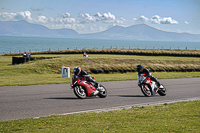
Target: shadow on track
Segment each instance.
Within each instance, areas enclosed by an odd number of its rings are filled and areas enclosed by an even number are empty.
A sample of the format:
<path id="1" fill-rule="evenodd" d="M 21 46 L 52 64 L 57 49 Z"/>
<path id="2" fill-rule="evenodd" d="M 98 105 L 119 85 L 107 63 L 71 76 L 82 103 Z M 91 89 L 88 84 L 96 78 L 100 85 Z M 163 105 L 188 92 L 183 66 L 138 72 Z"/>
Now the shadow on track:
<path id="1" fill-rule="evenodd" d="M 56 97 L 46 98 L 42 98 L 44 99 L 48 99 L 61 100 L 82 100 L 93 99 L 100 98 L 95 96 L 93 97 L 87 97 L 84 99 L 80 99 L 76 97 Z"/>
<path id="2" fill-rule="evenodd" d="M 74 97 L 54 97 L 50 98 L 42 98 L 45 99 L 49 99 L 62 100 L 80 100 L 78 98 Z"/>
<path id="3" fill-rule="evenodd" d="M 118 95 L 116 96 L 123 97 L 146 97 L 143 95 Z"/>
<path id="4" fill-rule="evenodd" d="M 146 97 L 143 95 L 109 95 L 109 97 L 117 97 L 115 96 L 120 97 Z"/>

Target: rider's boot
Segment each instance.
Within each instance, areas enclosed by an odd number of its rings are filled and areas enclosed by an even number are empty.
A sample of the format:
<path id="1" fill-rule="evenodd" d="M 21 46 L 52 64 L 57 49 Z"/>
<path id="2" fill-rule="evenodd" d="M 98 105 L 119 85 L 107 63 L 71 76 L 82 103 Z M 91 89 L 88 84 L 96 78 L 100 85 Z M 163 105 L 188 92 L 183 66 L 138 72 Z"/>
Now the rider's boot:
<path id="1" fill-rule="evenodd" d="M 158 80 L 157 82 L 158 88 L 160 88 L 160 84 Z"/>
<path id="2" fill-rule="evenodd" d="M 97 82 L 96 89 L 99 91 L 103 91 L 103 87 L 100 87 L 102 86 L 98 83 Z"/>
<path id="3" fill-rule="evenodd" d="M 93 91 L 91 95 L 95 96 L 100 93 L 99 92 L 98 90 L 97 90 L 95 91 Z"/>
<path id="4" fill-rule="evenodd" d="M 96 81 L 94 87 L 97 89 L 91 93 L 93 94 L 91 95 L 95 96 L 99 94 L 98 86 L 99 86 L 97 82 Z"/>

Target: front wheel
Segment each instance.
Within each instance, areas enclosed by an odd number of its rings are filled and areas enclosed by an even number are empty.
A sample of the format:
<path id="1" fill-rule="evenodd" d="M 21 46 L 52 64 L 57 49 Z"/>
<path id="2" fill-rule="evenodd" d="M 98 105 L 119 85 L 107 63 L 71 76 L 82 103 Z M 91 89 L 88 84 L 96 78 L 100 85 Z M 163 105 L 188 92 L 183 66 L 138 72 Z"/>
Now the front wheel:
<path id="1" fill-rule="evenodd" d="M 165 96 L 167 94 L 167 90 L 164 86 L 164 85 L 161 84 L 159 90 L 158 89 L 158 94 L 161 96 Z"/>
<path id="2" fill-rule="evenodd" d="M 100 88 L 98 96 L 101 98 L 105 98 L 107 96 L 107 92 L 106 88 L 102 85 L 100 85 Z M 97 90 L 98 90 L 98 89 L 97 88 Z"/>
<path id="3" fill-rule="evenodd" d="M 85 89 L 81 86 L 75 86 L 73 90 L 74 90 L 74 94 L 79 98 L 82 99 L 86 98 L 86 93 Z"/>
<path id="4" fill-rule="evenodd" d="M 154 91 L 152 91 L 151 87 L 148 86 L 150 85 L 142 84 L 140 87 L 142 92 L 145 96 L 150 97 L 155 95 Z"/>

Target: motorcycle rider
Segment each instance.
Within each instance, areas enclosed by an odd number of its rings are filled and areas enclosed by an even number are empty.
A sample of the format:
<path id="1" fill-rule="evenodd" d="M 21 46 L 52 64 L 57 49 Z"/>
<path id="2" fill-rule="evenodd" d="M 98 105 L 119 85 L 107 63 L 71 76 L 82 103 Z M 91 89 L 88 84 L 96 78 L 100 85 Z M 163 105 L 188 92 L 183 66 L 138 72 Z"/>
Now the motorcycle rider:
<path id="1" fill-rule="evenodd" d="M 92 82 L 94 83 L 96 88 L 100 87 L 99 86 L 99 84 L 93 79 L 91 77 L 87 72 L 83 70 L 79 67 L 75 67 L 74 70 L 74 75 L 81 77 L 86 77 L 87 81 Z"/>
<path id="2" fill-rule="evenodd" d="M 157 81 L 157 79 L 151 75 L 151 73 L 148 69 L 143 67 L 143 65 L 139 64 L 141 65 L 137 65 L 136 67 L 138 72 L 138 76 L 139 78 L 140 74 L 145 74 L 146 77 L 150 77 L 150 79 L 156 82 L 158 86 L 159 89 L 160 85 L 159 81 Z"/>

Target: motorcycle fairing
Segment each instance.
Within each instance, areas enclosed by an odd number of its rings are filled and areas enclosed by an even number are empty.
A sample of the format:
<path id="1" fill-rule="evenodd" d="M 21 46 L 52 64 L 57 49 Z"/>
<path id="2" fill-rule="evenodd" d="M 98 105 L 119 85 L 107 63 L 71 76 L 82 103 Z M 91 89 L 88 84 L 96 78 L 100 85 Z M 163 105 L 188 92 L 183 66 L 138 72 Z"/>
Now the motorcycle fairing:
<path id="1" fill-rule="evenodd" d="M 91 95 L 95 90 L 96 92 L 96 88 L 90 84 L 86 81 L 82 80 L 81 80 L 76 84 L 82 86 L 83 86 L 86 91 L 87 96 L 91 96 Z"/>
<path id="2" fill-rule="evenodd" d="M 157 92 L 158 89 L 157 88 L 157 86 L 154 80 L 153 82 L 150 78 L 151 77 L 145 77 L 145 74 L 144 74 L 142 75 L 141 75 L 140 79 L 142 84 L 150 85 L 153 91 L 154 90 Z M 157 77 L 156 76 L 156 78 L 157 78 Z M 156 90 L 155 90 L 155 89 L 156 89 Z"/>

